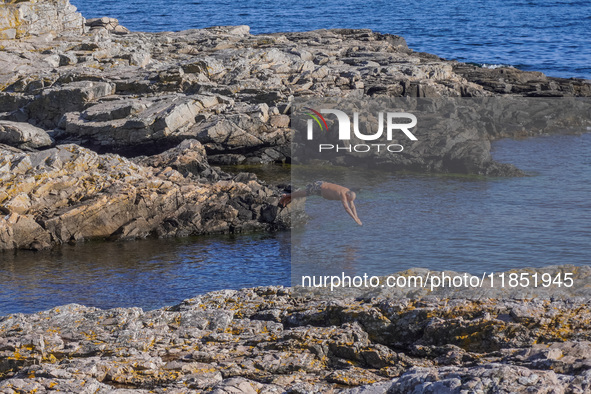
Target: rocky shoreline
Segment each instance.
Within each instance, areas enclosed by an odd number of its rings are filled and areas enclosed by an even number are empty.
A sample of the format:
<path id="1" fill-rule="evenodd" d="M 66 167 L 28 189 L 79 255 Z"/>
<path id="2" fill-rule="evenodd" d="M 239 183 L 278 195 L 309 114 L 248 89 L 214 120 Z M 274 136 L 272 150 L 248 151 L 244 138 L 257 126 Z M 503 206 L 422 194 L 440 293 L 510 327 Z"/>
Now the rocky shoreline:
<path id="1" fill-rule="evenodd" d="M 591 304 L 588 297 L 557 297 L 540 295 L 534 298 L 504 297 L 500 288 L 483 297 L 454 298 L 447 294 L 427 293 L 409 298 L 403 293 L 366 297 L 331 296 L 327 298 L 281 287 L 260 287 L 251 289 L 218 291 L 198 296 L 171 307 L 150 311 L 133 308 L 103 310 L 71 304 L 30 315 L 16 314 L 0 318 L 0 393 L 60 391 L 94 393 L 165 393 L 366 393 L 499 393 L 522 392 L 551 393 L 588 393 L 591 389 Z M 555 267 L 555 272 L 566 270 L 575 274 L 574 279 L 584 289 L 591 273 L 588 267 Z"/>
<path id="2" fill-rule="evenodd" d="M 485 69 L 410 50 L 402 37 L 352 29 L 251 35 L 247 26 L 229 26 L 179 32 L 150 33 L 130 32 L 112 18 L 85 20 L 67 0 L 3 1 L 0 5 L 0 250 L 41 249 L 93 239 L 115 240 L 285 229 L 290 227 L 290 210 L 277 210 L 278 197 L 290 185 L 269 185 L 250 173 L 230 174 L 219 165 L 291 163 L 290 109 L 298 98 L 461 97 L 591 97 L 590 81 L 555 78 L 511 68 Z M 494 392 L 591 393 L 591 308 L 587 290 L 589 267 L 576 268 L 577 292 L 546 295 L 487 292 L 474 297 L 433 292 L 341 295 L 328 298 L 288 288 L 274 287 L 217 291 L 186 300 L 178 305 L 148 312 L 135 307 L 105 310 L 69 304 L 31 315 L 17 314 L 0 317 L 0 394 L 54 391 L 96 393 L 126 392 L 289 393 L 489 393 Z M 430 150 L 431 154 L 404 156 L 404 160 L 385 163 L 393 171 L 459 172 L 482 175 L 513 176 L 522 174 L 514 166 L 493 161 L 489 143 L 497 138 L 525 136 L 543 132 L 545 124 L 534 127 L 453 134 L 446 145 L 427 135 L 420 151 Z"/>
<path id="3" fill-rule="evenodd" d="M 524 72 L 513 68 L 485 69 L 410 50 L 402 37 L 363 30 L 342 29 L 260 35 L 250 35 L 248 26 L 218 27 L 178 32 L 148 33 L 130 32 L 112 18 L 86 20 L 65 0 L 2 2 L 0 69 L 0 187 L 0 249 L 37 249 L 89 239 L 127 239 L 150 236 L 177 236 L 289 227 L 288 215 L 277 215 L 277 198 L 287 185 L 267 185 L 251 176 L 222 174 L 216 165 L 292 163 L 290 113 L 294 100 L 305 98 L 332 98 L 429 97 L 591 97 L 591 83 L 583 80 L 552 78 L 536 72 Z M 450 125 L 446 135 L 425 134 L 409 153 L 403 152 L 382 164 L 392 171 L 446 172 L 501 176 L 523 175 L 513 165 L 494 162 L 490 152 L 490 140 L 547 132 L 543 126 L 530 124 L 501 132 L 480 127 L 460 131 L 455 122 Z M 547 119 L 547 107 L 539 109 L 540 119 Z"/>

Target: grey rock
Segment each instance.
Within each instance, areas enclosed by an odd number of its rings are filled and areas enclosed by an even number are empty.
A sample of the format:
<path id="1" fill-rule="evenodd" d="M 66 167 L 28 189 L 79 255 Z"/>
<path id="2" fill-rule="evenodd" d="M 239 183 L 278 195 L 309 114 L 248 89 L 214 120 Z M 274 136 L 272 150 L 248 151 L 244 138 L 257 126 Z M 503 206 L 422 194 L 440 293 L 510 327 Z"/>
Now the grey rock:
<path id="1" fill-rule="evenodd" d="M 56 127 L 64 114 L 70 112 L 83 110 L 88 103 L 99 98 L 113 94 L 115 91 L 115 84 L 104 82 L 82 81 L 67 83 L 61 87 L 53 87 L 48 89 L 44 89 L 40 96 L 30 103 L 26 108 L 30 118 L 50 128 Z"/>
<path id="2" fill-rule="evenodd" d="M 48 390 L 52 388 L 66 391 L 91 390 L 109 392 L 114 384 L 123 385 L 138 392 L 187 390 L 217 393 L 360 393 L 568 392 L 583 393 L 588 391 L 591 383 L 591 366 L 589 362 L 591 305 L 587 299 L 564 298 L 551 301 L 491 298 L 469 299 L 430 298 L 412 299 L 396 296 L 367 298 L 302 296 L 293 289 L 278 287 L 261 287 L 250 289 L 217 291 L 188 299 L 177 305 L 150 311 L 133 308 L 103 310 L 72 304 L 29 315 L 17 314 L 0 317 L 0 390 Z M 589 269 L 568 267 L 575 273 L 575 282 L 589 279 Z M 530 317 L 528 321 L 511 321 L 511 310 Z"/>
<path id="3" fill-rule="evenodd" d="M 160 154 L 146 157 L 138 157 L 133 160 L 139 164 L 159 168 L 169 167 L 186 175 L 189 174 L 199 175 L 212 180 L 217 180 L 221 177 L 225 177 L 230 178 L 230 175 L 217 171 L 209 165 L 208 158 L 205 149 L 201 143 L 196 140 L 189 139 L 183 141 L 176 147 L 168 150 Z"/>
<path id="4" fill-rule="evenodd" d="M 392 385 L 386 393 L 449 393 L 480 392 L 484 393 L 489 392 L 509 393 L 518 392 L 557 393 L 564 392 L 565 388 L 553 371 L 534 371 L 521 367 L 491 363 L 485 366 L 470 368 L 447 367 L 439 368 L 414 368 L 393 381 Z"/>
<path id="5" fill-rule="evenodd" d="M 76 12 L 76 7 L 70 4 L 68 0 L 50 0 L 41 2 L 25 1 L 20 1 L 12 2 L 4 1 L 0 10 L 0 19 L 3 23 L 0 26 L 0 39 L 11 39 L 42 35 L 46 33 L 55 32 L 80 34 L 84 32 L 84 19 L 81 14 Z"/>
<path id="6" fill-rule="evenodd" d="M 36 247 L 48 244 L 30 218 L 35 217 L 44 233 L 52 235 L 55 243 L 79 241 L 86 238 L 128 238 L 255 230 L 284 227 L 291 209 L 277 209 L 275 190 L 254 179 L 236 179 L 210 165 L 295 163 L 310 155 L 292 151 L 296 126 L 289 116 L 297 106 L 297 99 L 318 97 L 343 101 L 388 99 L 394 97 L 440 99 L 470 97 L 481 101 L 502 96 L 508 104 L 493 106 L 489 115 L 456 106 L 439 130 L 429 130 L 405 152 L 381 158 L 375 164 L 393 171 L 454 172 L 492 176 L 516 176 L 524 174 L 513 166 L 495 162 L 490 152 L 492 140 L 567 131 L 586 122 L 577 103 L 561 117 L 552 116 L 547 100 L 527 109 L 518 99 L 522 96 L 590 96 L 588 81 L 558 79 L 513 69 L 487 70 L 409 50 L 403 38 L 362 29 L 340 29 L 258 35 L 251 35 L 247 26 L 227 26 L 162 33 L 126 32 L 116 19 L 107 17 L 86 21 L 77 34 L 71 34 L 78 20 L 74 8 L 65 0 L 41 1 L 38 12 L 56 11 L 63 25 L 46 34 L 40 25 L 23 33 L 23 38 L 4 41 L 0 57 L 0 119 L 35 125 L 51 132 L 58 147 L 47 158 L 57 170 L 58 164 L 77 159 L 66 154 L 71 143 L 102 153 L 119 154 L 137 159 L 126 161 L 122 179 L 132 179 L 131 186 L 94 167 L 96 161 L 117 169 L 115 156 L 81 153 L 79 160 L 98 172 L 99 184 L 89 183 L 88 188 L 57 185 L 53 194 L 45 193 L 43 204 L 30 193 L 27 175 L 40 176 L 40 155 L 21 155 L 4 161 L 0 177 L 24 184 L 13 190 L 3 190 L 2 201 L 7 212 L 29 218 L 16 220 L 36 235 L 18 240 L 7 229 L 3 235 L 6 247 Z M 97 191 L 122 197 L 104 213 L 116 217 L 111 228 L 92 231 L 82 218 L 99 205 Z M 194 209 L 188 208 L 198 198 L 192 187 L 203 184 L 207 190 L 204 205 Z M 360 158 L 355 154 L 329 159 L 335 165 L 357 165 Z M 25 1 L 7 5 L 3 10 L 29 9 L 34 3 Z M 260 196 L 246 203 L 238 201 L 236 187 L 249 196 Z M 168 223 L 164 217 L 146 211 L 155 208 L 173 216 Z M 34 214 L 40 206 L 53 212 L 51 217 Z M 178 195 L 190 197 L 176 205 L 170 202 Z M 508 127 L 496 127 L 497 122 L 515 119 Z M 37 22 L 55 28 L 52 18 Z M 62 174 L 69 181 L 80 177 L 75 173 Z M 155 183 L 132 183 L 143 176 Z M 208 198 L 218 193 L 219 204 Z M 446 359 L 453 364 L 454 354 Z M 62 211 L 73 210 L 70 217 Z"/>
<path id="7" fill-rule="evenodd" d="M 31 148 L 42 148 L 51 146 L 54 143 L 48 133 L 44 130 L 27 123 L 7 121 L 0 121 L 0 143 L 6 144 L 20 149 Z"/>
<path id="8" fill-rule="evenodd" d="M 173 157 L 174 152 L 162 156 L 161 161 L 169 160 L 165 168 L 146 167 L 113 154 L 101 155 L 75 145 L 63 145 L 41 152 L 29 153 L 0 148 L 0 205 L 3 215 L 0 219 L 0 249 L 12 249 L 16 248 L 39 249 L 66 242 L 77 242 L 87 239 L 129 239 L 153 236 L 186 236 L 191 234 L 222 233 L 269 229 L 286 226 L 286 217 L 268 213 L 270 207 L 275 207 L 280 193 L 253 180 L 246 182 L 235 182 L 223 173 L 210 169 L 204 157 L 200 143 L 188 141 L 180 145 L 185 157 Z M 211 180 L 204 184 L 188 171 L 194 169 Z M 173 165 L 186 172 L 186 176 L 168 166 Z M 145 161 L 156 165 L 158 158 Z"/>
<path id="9" fill-rule="evenodd" d="M 401 37 L 376 33 L 369 30 L 339 29 L 285 34 L 251 35 L 247 26 L 228 26 L 180 32 L 113 34 L 126 32 L 114 18 L 104 17 L 86 21 L 90 35 L 66 36 L 9 41 L 0 58 L 4 66 L 0 72 L 0 109 L 7 111 L 9 120 L 29 121 L 48 129 L 56 128 L 56 142 L 74 142 L 93 149 L 134 156 L 162 152 L 187 139 L 198 139 L 214 163 L 277 163 L 294 161 L 290 148 L 292 133 L 289 112 L 295 98 L 318 97 L 341 99 L 359 99 L 387 97 L 486 97 L 494 95 L 587 96 L 591 94 L 588 82 L 547 77 L 542 74 L 509 69 L 490 70 L 445 60 L 433 55 L 412 52 Z M 490 140 L 549 132 L 549 127 L 532 127 L 532 122 L 513 128 L 484 130 L 479 124 L 461 134 L 456 120 L 442 137 L 432 133 L 422 137 L 420 146 L 382 162 L 392 170 L 403 170 L 513 176 L 522 174 L 512 166 L 495 162 L 490 153 Z"/>

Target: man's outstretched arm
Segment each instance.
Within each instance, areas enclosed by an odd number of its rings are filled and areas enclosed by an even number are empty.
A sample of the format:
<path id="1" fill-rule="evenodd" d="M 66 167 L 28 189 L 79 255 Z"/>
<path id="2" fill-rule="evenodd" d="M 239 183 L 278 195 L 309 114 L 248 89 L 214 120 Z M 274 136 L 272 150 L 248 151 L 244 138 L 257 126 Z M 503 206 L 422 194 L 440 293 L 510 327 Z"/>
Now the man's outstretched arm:
<path id="1" fill-rule="evenodd" d="M 356 208 L 353 201 L 349 201 L 350 207 L 356 219 L 359 220 L 358 215 L 356 209 Z"/>
<path id="2" fill-rule="evenodd" d="M 362 223 L 358 217 L 357 216 L 354 204 L 346 199 L 347 198 L 343 198 L 342 201 L 343 206 L 346 211 L 355 221 L 358 225 L 362 225 Z M 353 209 L 349 206 L 352 205 Z"/>

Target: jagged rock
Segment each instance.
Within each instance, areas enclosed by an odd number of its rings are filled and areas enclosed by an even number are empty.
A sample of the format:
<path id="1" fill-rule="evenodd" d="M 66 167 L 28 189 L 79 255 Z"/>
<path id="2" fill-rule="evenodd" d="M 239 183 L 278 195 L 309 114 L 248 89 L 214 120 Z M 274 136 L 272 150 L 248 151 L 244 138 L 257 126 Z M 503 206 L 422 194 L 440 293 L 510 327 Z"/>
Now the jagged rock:
<path id="1" fill-rule="evenodd" d="M 298 98 L 373 99 L 384 97 L 476 97 L 480 100 L 499 94 L 589 96 L 587 81 L 558 79 L 513 69 L 485 70 L 410 50 L 403 38 L 362 29 L 339 29 L 251 36 L 248 26 L 228 26 L 179 32 L 112 34 L 119 26 L 115 19 L 106 17 L 88 21 L 88 27 L 97 30 L 92 34 L 61 34 L 71 20 L 67 18 L 60 30 L 25 39 L 5 40 L 0 55 L 0 119 L 49 129 L 58 147 L 50 153 L 59 162 L 64 150 L 74 149 L 81 155 L 64 159 L 112 163 L 114 156 L 92 156 L 90 152 L 60 145 L 73 143 L 103 153 L 114 153 L 136 157 L 138 165 L 126 160 L 124 172 L 121 179 L 111 179 L 111 175 L 89 163 L 88 167 L 99 172 L 85 184 L 75 183 L 73 174 L 63 174 L 65 185 L 52 185 L 54 194 L 30 194 L 41 181 L 29 182 L 31 173 L 43 180 L 41 171 L 62 171 L 28 165 L 42 156 L 11 152 L 3 161 L 1 177 L 19 183 L 2 189 L 0 204 L 14 223 L 9 227 L 20 226 L 35 235 L 18 237 L 11 231 L 3 230 L 4 247 L 44 248 L 49 233 L 54 243 L 74 241 L 89 237 L 125 238 L 182 235 L 213 231 L 239 231 L 286 224 L 287 211 L 272 205 L 271 192 L 254 179 L 236 180 L 209 164 L 230 165 L 297 161 L 291 150 L 295 132 L 290 115 Z M 392 170 L 451 172 L 501 176 L 522 175 L 513 165 L 496 163 L 490 154 L 491 139 L 547 133 L 586 120 L 566 110 L 564 123 L 545 115 L 544 103 L 539 104 L 536 120 L 517 105 L 511 113 L 517 120 L 512 127 L 488 127 L 487 122 L 470 122 L 466 127 L 452 116 L 442 129 L 427 131 L 412 148 L 378 162 Z M 209 216 L 187 208 L 196 196 L 186 199 L 188 187 L 185 183 L 205 182 L 203 187 L 214 193 L 213 185 L 222 188 L 220 203 Z M 236 184 L 249 188 L 243 192 L 257 196 L 247 204 L 231 199 Z M 45 6 L 73 12 L 65 0 L 39 2 Z M 3 10 L 26 9 L 30 1 L 7 5 Z M 338 164 L 356 164 L 354 156 L 332 160 Z M 92 221 L 86 217 L 104 208 L 109 200 L 108 208 Z M 503 108 L 486 116 L 502 119 Z M 107 215 L 117 217 L 106 226 Z M 140 177 L 154 181 L 141 182 Z"/>
<path id="2" fill-rule="evenodd" d="M 510 67 L 503 67 L 492 69 L 479 67 L 474 65 L 461 63 L 455 63 L 453 67 L 454 72 L 475 83 L 487 90 L 499 94 L 506 94 L 510 93 L 530 96 L 535 97 L 561 97 L 566 95 L 587 96 L 591 96 L 591 85 L 589 81 L 547 77 L 543 73 L 537 72 L 526 72 Z"/>
<path id="3" fill-rule="evenodd" d="M 86 26 L 90 27 L 92 34 L 97 30 L 103 29 L 107 31 L 112 32 L 116 34 L 125 34 L 130 33 L 128 29 L 120 25 L 118 20 L 114 18 L 104 17 L 91 19 L 86 20 Z"/>
<path id="4" fill-rule="evenodd" d="M 103 310 L 72 304 L 29 315 L 17 314 L 0 317 L 0 392 L 58 389 L 68 391 L 77 386 L 105 392 L 117 392 L 112 385 L 123 385 L 138 392 L 150 391 L 159 393 L 191 390 L 218 393 L 341 393 L 356 394 L 426 392 L 587 392 L 591 386 L 591 365 L 589 361 L 591 305 L 587 299 L 523 300 L 493 298 L 455 299 L 428 297 L 419 300 L 402 297 L 352 298 L 331 295 L 330 299 L 301 295 L 293 289 L 278 287 L 260 287 L 251 289 L 217 291 L 186 300 L 176 306 L 150 311 L 133 308 Z M 589 268 L 576 271 L 574 280 L 585 283 L 589 278 Z M 557 273 L 568 267 L 555 267 Z"/>
<path id="5" fill-rule="evenodd" d="M 483 97 L 502 94 L 588 96 L 591 92 L 588 82 L 547 77 L 540 73 L 524 72 L 514 69 L 484 69 L 409 50 L 403 38 L 362 29 L 340 29 L 281 34 L 251 35 L 247 26 L 210 28 L 173 33 L 135 33 L 112 35 L 119 26 L 116 19 L 105 17 L 87 21 L 88 28 L 96 29 L 92 35 L 49 37 L 43 42 L 36 40 L 8 41 L 0 57 L 2 68 L 0 72 L 0 111 L 5 111 L 3 118 L 15 121 L 27 121 L 47 129 L 55 129 L 57 143 L 73 142 L 103 152 L 113 152 L 133 156 L 160 153 L 177 145 L 184 139 L 196 139 L 204 145 L 211 162 L 222 164 L 288 162 L 292 160 L 290 145 L 292 133 L 289 115 L 294 99 L 309 97 L 356 99 L 388 97 Z M 496 138 L 536 134 L 544 131 L 527 128 L 531 123 L 512 130 L 483 130 L 461 134 L 456 127 L 443 136 L 454 144 L 441 143 L 436 135 L 422 136 L 423 146 L 392 159 L 388 165 L 394 170 L 449 172 L 511 176 L 521 174 L 514 167 L 493 162 L 490 152 L 490 141 Z"/>
<path id="6" fill-rule="evenodd" d="M 84 109 L 88 103 L 102 97 L 110 95 L 115 92 L 115 88 L 114 84 L 104 82 L 79 81 L 69 83 L 59 88 L 52 88 L 44 89 L 42 93 L 32 102 L 26 107 L 25 111 L 28 112 L 29 119 L 33 119 L 49 128 L 56 127 L 64 114 L 73 111 L 80 111 Z"/>
<path id="7" fill-rule="evenodd" d="M 57 134 L 57 138 L 72 138 L 97 146 L 109 146 L 113 149 L 126 150 L 130 148 L 137 148 L 142 145 L 157 143 L 164 139 L 178 141 L 192 134 L 187 130 L 195 123 L 195 118 L 202 107 L 199 101 L 191 98 L 173 96 L 162 99 L 137 101 L 123 100 L 119 102 L 108 101 L 89 108 L 82 113 L 76 112 L 67 112 L 59 123 L 63 130 Z"/>
<path id="8" fill-rule="evenodd" d="M 19 122 L 3 121 L 0 120 L 0 143 L 6 144 L 20 149 L 31 148 L 42 148 L 51 146 L 53 142 L 48 133 L 44 130 L 26 123 Z"/>
<path id="9" fill-rule="evenodd" d="M 70 4 L 69 0 L 16 1 L 3 0 L 0 9 L 0 20 L 2 23 L 0 26 L 0 40 L 5 39 L 10 39 L 21 38 L 33 35 L 38 36 L 47 33 L 57 32 L 58 33 L 69 33 L 80 34 L 84 32 L 84 19 L 80 13 L 76 12 L 76 7 Z"/>
<path id="10" fill-rule="evenodd" d="M 63 145 L 41 152 L 27 153 L 0 148 L 0 208 L 4 214 L 0 219 L 0 249 L 41 249 L 57 243 L 74 242 L 86 239 L 128 239 L 152 236 L 182 236 L 207 233 L 234 232 L 283 226 L 288 217 L 277 218 L 276 201 L 279 193 L 253 180 L 243 182 L 228 180 L 210 183 L 201 183 L 190 174 L 186 177 L 170 167 L 162 168 L 144 167 L 114 154 L 100 155 L 75 145 Z M 182 144 L 181 149 L 199 148 L 198 142 Z M 206 162 L 200 162 L 201 167 L 206 167 Z M 197 165 L 197 160 L 187 166 Z"/>
<path id="11" fill-rule="evenodd" d="M 66 0 L 4 3 L 0 11 L 0 39 L 5 39 L 0 56 L 0 115 L 3 132 L 18 148 L 37 148 L 32 125 L 52 129 L 59 146 L 40 152 L 26 152 L 0 144 L 0 249 L 38 249 L 86 239 L 119 239 L 287 228 L 294 203 L 281 212 L 277 207 L 279 192 L 246 172 L 231 176 L 209 165 L 291 161 L 291 112 L 295 98 L 464 97 L 486 98 L 495 95 L 556 96 L 590 96 L 589 81 L 559 79 L 513 69 L 488 70 L 411 51 L 403 38 L 360 29 L 339 29 L 251 36 L 248 26 L 228 26 L 172 33 L 131 33 L 111 17 L 85 21 Z M 268 287 L 204 294 L 172 307 L 146 312 L 138 308 L 103 310 L 71 304 L 31 315 L 0 316 L 0 392 L 84 391 L 100 393 L 133 392 L 296 393 L 460 392 L 475 391 L 589 392 L 591 385 L 590 341 L 591 311 L 588 298 L 522 296 L 519 301 L 499 289 L 481 290 L 473 299 L 442 291 L 396 289 L 370 295 L 352 292 L 322 298 L 322 293 Z M 555 129 L 556 119 L 549 117 L 541 124 L 528 124 L 529 113 L 517 110 L 520 122 L 513 128 L 463 130 L 451 121 L 447 134 L 429 136 L 413 154 L 388 163 L 393 169 L 516 175 L 516 168 L 491 161 L 490 141 L 498 138 L 530 135 Z M 588 295 L 589 268 L 567 268 L 577 276 L 571 294 Z M 108 152 L 102 155 L 70 142 Z M 117 155 L 114 151 L 138 157 L 132 160 Z"/>
<path id="12" fill-rule="evenodd" d="M 534 371 L 520 367 L 492 363 L 481 367 L 469 368 L 454 367 L 430 368 L 414 368 L 395 380 L 387 392 L 395 394 L 427 392 L 438 393 L 461 393 L 469 391 L 476 392 L 500 392 L 504 393 L 517 392 L 556 393 L 565 391 L 565 384 L 561 382 L 553 371 Z"/>
<path id="13" fill-rule="evenodd" d="M 146 157 L 138 157 L 133 160 L 139 164 L 159 168 L 171 167 L 185 175 L 190 174 L 198 175 L 211 180 L 218 180 L 221 178 L 231 179 L 230 175 L 222 172 L 211 167 L 204 147 L 199 141 L 190 139 L 182 142 L 176 147 L 168 150 L 160 154 Z M 249 181 L 253 179 L 244 179 L 234 178 L 235 181 L 242 182 Z"/>

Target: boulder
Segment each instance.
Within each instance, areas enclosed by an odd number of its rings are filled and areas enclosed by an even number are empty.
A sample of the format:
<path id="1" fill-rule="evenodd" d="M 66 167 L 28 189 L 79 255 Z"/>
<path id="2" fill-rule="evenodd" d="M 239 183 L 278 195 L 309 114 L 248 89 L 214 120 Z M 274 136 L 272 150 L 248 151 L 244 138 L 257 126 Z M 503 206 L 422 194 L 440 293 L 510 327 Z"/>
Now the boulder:
<path id="1" fill-rule="evenodd" d="M 129 30 L 123 26 L 119 24 L 118 20 L 114 18 L 104 17 L 99 18 L 87 19 L 85 25 L 89 27 L 91 33 L 95 33 L 101 30 L 105 30 L 111 32 L 115 34 L 125 34 L 129 33 Z"/>
<path id="2" fill-rule="evenodd" d="M 54 143 L 48 133 L 44 130 L 34 126 L 28 123 L 0 120 L 0 143 L 9 145 L 17 148 L 24 149 L 31 148 L 35 149 L 49 147 Z"/>

